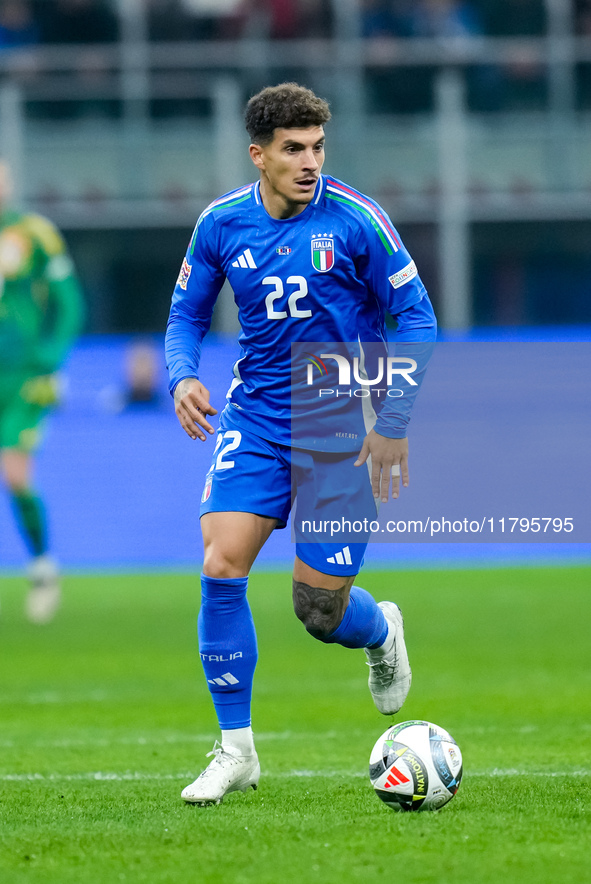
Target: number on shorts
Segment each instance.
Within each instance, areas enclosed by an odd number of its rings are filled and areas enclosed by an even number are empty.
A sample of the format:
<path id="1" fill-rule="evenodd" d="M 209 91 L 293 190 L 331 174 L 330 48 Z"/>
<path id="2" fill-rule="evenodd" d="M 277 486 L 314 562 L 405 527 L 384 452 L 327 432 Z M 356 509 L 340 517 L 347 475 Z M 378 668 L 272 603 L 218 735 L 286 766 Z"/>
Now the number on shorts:
<path id="1" fill-rule="evenodd" d="M 223 457 L 230 452 L 235 450 L 239 447 L 241 440 L 241 433 L 238 431 L 227 431 L 218 435 L 213 455 L 215 456 L 218 451 L 214 469 L 217 470 L 224 470 L 233 468 L 236 465 L 234 460 L 225 461 Z M 222 446 L 222 441 L 228 440 L 227 443 Z"/>

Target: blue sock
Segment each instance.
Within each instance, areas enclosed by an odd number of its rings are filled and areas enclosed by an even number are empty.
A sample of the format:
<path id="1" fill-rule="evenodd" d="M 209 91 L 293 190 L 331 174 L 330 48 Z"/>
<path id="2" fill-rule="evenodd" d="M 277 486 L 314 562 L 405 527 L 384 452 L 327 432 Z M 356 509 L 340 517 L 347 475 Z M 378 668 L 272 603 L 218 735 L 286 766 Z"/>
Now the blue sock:
<path id="1" fill-rule="evenodd" d="M 221 729 L 233 729 L 251 726 L 251 714 L 250 710 L 253 678 L 257 660 L 257 645 L 255 629 L 249 605 L 246 597 L 248 578 L 221 579 L 201 575 L 201 606 L 198 619 L 199 648 L 201 659 Z"/>
<path id="2" fill-rule="evenodd" d="M 350 591 L 350 599 L 339 627 L 324 641 L 328 643 L 337 643 L 348 648 L 375 648 L 384 643 L 388 632 L 388 625 L 383 613 L 370 593 L 359 587 L 353 586 Z"/>

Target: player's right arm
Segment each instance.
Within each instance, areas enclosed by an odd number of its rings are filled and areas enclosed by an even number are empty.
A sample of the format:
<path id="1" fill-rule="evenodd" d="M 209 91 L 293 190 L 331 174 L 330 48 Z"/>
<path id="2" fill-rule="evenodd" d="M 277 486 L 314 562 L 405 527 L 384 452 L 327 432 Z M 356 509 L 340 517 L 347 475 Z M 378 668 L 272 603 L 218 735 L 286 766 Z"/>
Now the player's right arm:
<path id="1" fill-rule="evenodd" d="M 214 429 L 208 421 L 206 415 L 214 416 L 218 412 L 209 402 L 209 392 L 197 378 L 185 378 L 178 383 L 174 391 L 175 411 L 180 424 L 190 438 L 194 440 L 198 438 L 203 442 L 206 438 L 202 430 L 206 430 L 209 434 L 214 434 Z"/>
<path id="2" fill-rule="evenodd" d="M 218 413 L 209 402 L 209 392 L 198 379 L 198 372 L 203 339 L 210 326 L 214 305 L 225 278 L 218 256 L 215 225 L 211 216 L 206 216 L 197 224 L 185 256 L 173 295 L 165 342 L 166 360 L 170 378 L 169 389 L 174 398 L 176 414 L 182 427 L 191 438 L 205 440 L 204 430 L 208 433 L 214 432 L 206 417 Z"/>

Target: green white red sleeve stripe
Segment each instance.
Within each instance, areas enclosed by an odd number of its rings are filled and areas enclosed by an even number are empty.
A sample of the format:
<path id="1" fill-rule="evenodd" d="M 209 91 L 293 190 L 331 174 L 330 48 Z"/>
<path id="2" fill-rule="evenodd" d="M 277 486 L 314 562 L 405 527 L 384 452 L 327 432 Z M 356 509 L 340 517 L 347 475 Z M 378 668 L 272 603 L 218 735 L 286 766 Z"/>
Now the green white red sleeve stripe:
<path id="1" fill-rule="evenodd" d="M 228 207 L 240 202 L 247 200 L 249 198 L 253 188 L 253 183 L 226 194 L 209 204 L 199 217 L 196 225 L 193 234 L 190 244 L 191 253 L 193 253 L 195 238 L 199 227 L 203 220 L 210 214 L 220 208 Z"/>
<path id="2" fill-rule="evenodd" d="M 328 198 L 336 199 L 349 205 L 363 212 L 371 218 L 377 230 L 381 232 L 384 245 L 388 244 L 392 252 L 396 252 L 402 247 L 394 229 L 386 215 L 382 212 L 378 205 L 365 197 L 360 193 L 329 178 L 327 182 L 327 194 Z"/>

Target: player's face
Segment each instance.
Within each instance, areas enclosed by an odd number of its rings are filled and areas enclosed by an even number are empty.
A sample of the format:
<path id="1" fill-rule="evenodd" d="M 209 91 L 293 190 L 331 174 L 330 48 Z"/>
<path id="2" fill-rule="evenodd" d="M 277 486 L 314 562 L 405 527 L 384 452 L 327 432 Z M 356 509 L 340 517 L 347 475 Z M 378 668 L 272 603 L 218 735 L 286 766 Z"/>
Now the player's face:
<path id="1" fill-rule="evenodd" d="M 250 146 L 251 158 L 261 173 L 261 192 L 264 205 L 273 217 L 284 218 L 299 214 L 312 200 L 324 161 L 324 131 L 322 126 L 313 126 L 305 128 L 275 129 L 273 140 L 266 146 L 254 144 Z"/>

